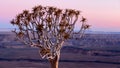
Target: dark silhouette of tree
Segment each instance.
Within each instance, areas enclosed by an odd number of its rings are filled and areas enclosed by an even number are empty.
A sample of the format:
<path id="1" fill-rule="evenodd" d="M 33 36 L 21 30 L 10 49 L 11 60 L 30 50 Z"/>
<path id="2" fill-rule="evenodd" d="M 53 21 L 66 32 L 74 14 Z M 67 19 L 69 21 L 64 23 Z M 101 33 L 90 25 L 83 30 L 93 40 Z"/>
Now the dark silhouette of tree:
<path id="1" fill-rule="evenodd" d="M 86 18 L 85 18 L 81 16 L 80 18 L 80 11 L 71 9 L 67 9 L 63 10 L 55 7 L 44 7 L 40 5 L 41 6 L 35 6 L 31 12 L 27 10 L 25 10 L 21 13 L 16 16 L 16 18 L 11 21 L 11 25 L 12 24 L 17 27 L 16 28 L 13 32 L 16 34 L 17 38 L 25 44 L 27 45 L 34 46 L 40 48 L 39 51 L 40 54 L 42 58 L 45 58 L 49 60 L 51 64 L 51 68 L 58 68 L 58 64 L 60 55 L 60 51 L 62 47 L 64 42 L 69 39 L 75 38 L 74 34 L 78 34 L 80 38 L 81 38 L 85 30 L 89 28 L 89 25 L 86 24 Z M 78 22 L 82 24 L 79 31 L 77 32 L 74 31 L 75 26 L 76 22 Z"/>

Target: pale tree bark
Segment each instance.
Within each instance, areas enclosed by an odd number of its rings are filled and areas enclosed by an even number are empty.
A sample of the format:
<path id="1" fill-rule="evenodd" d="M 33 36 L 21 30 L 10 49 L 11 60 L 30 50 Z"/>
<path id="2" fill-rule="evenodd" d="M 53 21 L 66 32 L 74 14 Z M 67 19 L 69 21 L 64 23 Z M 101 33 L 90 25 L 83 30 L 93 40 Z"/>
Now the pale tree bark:
<path id="1" fill-rule="evenodd" d="M 52 68 L 58 68 L 59 66 L 60 53 L 56 55 L 54 59 L 49 59 L 49 60 L 51 67 Z"/>

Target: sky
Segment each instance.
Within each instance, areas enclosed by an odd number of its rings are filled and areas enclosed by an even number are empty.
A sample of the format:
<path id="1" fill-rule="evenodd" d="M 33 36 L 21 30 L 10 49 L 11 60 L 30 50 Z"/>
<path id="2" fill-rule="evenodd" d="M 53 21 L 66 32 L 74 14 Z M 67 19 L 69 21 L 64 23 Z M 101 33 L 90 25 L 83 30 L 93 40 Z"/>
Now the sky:
<path id="1" fill-rule="evenodd" d="M 75 9 L 82 11 L 82 15 L 87 18 L 87 23 L 91 25 L 90 31 L 97 31 L 114 32 L 120 32 L 120 0 L 0 0 L 0 29 L 4 30 L 5 29 L 12 29 L 13 27 L 10 23 L 10 22 L 17 14 L 22 12 L 22 11 L 26 9 L 28 10 L 32 10 L 32 7 L 39 5 L 46 6 L 55 6 L 59 8 L 64 9 L 68 8 Z"/>

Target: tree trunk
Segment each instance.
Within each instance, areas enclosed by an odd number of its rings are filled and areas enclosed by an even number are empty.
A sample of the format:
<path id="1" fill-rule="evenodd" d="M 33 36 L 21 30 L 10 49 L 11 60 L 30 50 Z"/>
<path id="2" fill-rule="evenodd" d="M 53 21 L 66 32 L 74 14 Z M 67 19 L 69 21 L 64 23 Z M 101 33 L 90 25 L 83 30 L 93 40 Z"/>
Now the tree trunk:
<path id="1" fill-rule="evenodd" d="M 57 54 L 55 58 L 53 59 L 49 59 L 49 60 L 51 67 L 52 68 L 58 68 L 59 61 L 60 55 L 61 54 Z"/>

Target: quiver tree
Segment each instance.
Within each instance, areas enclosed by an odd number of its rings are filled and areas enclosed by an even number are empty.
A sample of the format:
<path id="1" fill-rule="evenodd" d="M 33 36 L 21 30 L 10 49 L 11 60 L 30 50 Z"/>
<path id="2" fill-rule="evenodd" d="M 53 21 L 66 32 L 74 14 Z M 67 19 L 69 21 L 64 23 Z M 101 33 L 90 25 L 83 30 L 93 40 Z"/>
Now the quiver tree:
<path id="1" fill-rule="evenodd" d="M 62 47 L 64 42 L 69 39 L 75 38 L 74 34 L 75 35 L 77 33 L 81 39 L 81 37 L 85 30 L 89 28 L 89 25 L 86 24 L 86 19 L 84 17 L 80 16 L 80 11 L 76 10 L 68 9 L 63 10 L 55 7 L 44 7 L 40 5 L 41 6 L 38 6 L 34 7 L 32 11 L 25 10 L 21 13 L 16 16 L 16 18 L 11 21 L 11 25 L 12 24 L 16 27 L 14 31 L 13 31 L 16 35 L 17 38 L 25 44 L 30 46 L 34 46 L 39 48 L 39 53 L 43 59 L 44 58 L 45 58 L 49 60 L 51 64 L 51 68 L 58 68 L 58 63 L 60 55 L 60 51 Z M 75 27 L 75 25 L 77 22 L 82 24 L 78 32 L 77 32 L 74 31 Z"/>

